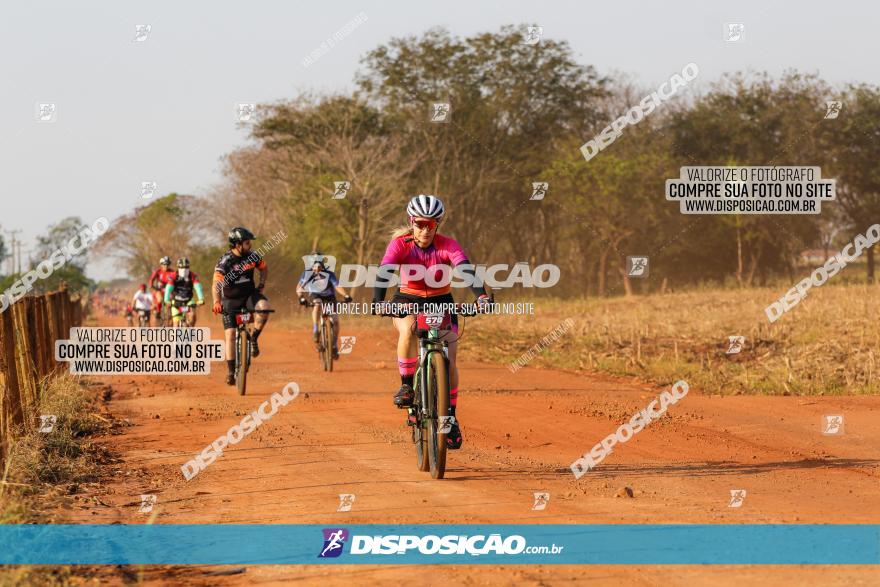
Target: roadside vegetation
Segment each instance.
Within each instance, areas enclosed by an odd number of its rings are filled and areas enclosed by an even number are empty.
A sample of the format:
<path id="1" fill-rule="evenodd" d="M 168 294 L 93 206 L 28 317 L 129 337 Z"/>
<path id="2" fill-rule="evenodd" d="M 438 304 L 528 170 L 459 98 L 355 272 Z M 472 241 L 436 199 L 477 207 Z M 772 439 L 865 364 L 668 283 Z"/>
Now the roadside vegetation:
<path id="1" fill-rule="evenodd" d="M 58 416 L 50 433 L 40 433 L 38 424 L 18 431 L 0 478 L 0 524 L 35 524 L 64 523 L 64 507 L 69 501 L 69 497 L 79 492 L 81 486 L 99 482 L 99 467 L 111 458 L 106 451 L 92 439 L 105 430 L 107 422 L 96 414 L 94 393 L 71 376 L 64 375 L 48 379 L 44 384 L 40 414 Z M 44 566 L 13 566 L 0 568 L 0 585 L 70 585 L 74 578 L 70 567 Z"/>
<path id="2" fill-rule="evenodd" d="M 859 284 L 828 284 L 811 290 L 809 296 L 771 325 L 763 309 L 791 286 L 734 290 L 707 289 L 673 294 L 625 297 L 608 300 L 541 300 L 535 303 L 535 316 L 526 319 L 499 319 L 492 316 L 469 323 L 462 343 L 465 357 L 511 364 L 569 317 L 575 324 L 560 338 L 537 354 L 528 366 L 540 368 L 559 368 L 635 376 L 664 385 L 685 378 L 693 389 L 712 394 L 815 395 L 880 394 L 880 311 L 878 287 Z M 729 354 L 731 336 L 745 336 L 742 352 Z"/>

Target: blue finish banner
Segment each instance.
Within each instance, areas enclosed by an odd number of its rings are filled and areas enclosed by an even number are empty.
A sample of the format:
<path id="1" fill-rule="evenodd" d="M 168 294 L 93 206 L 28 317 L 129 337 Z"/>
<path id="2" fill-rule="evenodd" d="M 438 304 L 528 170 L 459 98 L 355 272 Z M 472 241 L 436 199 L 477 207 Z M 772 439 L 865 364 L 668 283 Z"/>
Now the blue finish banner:
<path id="1" fill-rule="evenodd" d="M 0 564 L 380 564 L 856 564 L 880 564 L 880 525 L 750 525 L 490 525 L 217 525 L 0 525 Z"/>

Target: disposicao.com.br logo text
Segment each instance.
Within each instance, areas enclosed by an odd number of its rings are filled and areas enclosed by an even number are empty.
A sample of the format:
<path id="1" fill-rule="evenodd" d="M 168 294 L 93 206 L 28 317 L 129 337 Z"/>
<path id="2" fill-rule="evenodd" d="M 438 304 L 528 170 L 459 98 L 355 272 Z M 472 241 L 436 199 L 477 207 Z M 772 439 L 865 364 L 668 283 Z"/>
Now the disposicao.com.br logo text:
<path id="1" fill-rule="evenodd" d="M 483 555 L 560 554 L 564 547 L 555 544 L 538 546 L 528 546 L 524 537 L 520 535 L 511 535 L 504 537 L 500 534 L 494 533 L 487 535 L 428 535 L 424 536 L 412 535 L 352 535 L 348 552 L 352 555 L 404 555 L 408 554 L 437 555 L 465 555 L 478 556 Z M 323 546 L 319 558 L 338 557 L 343 551 L 345 543 L 349 537 L 348 530 L 340 528 L 323 529 Z"/>

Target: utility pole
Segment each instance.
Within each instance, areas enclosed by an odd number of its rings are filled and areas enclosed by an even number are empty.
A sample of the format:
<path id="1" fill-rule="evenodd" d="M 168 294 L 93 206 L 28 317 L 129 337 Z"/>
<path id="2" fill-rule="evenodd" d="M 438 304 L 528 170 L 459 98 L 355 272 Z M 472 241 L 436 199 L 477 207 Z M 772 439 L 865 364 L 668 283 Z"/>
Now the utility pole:
<path id="1" fill-rule="evenodd" d="M 31 260 L 29 254 L 25 259 L 23 253 L 30 253 L 32 249 L 28 248 L 21 249 L 22 242 L 20 240 L 18 243 L 18 249 L 19 253 L 18 258 L 19 264 L 18 273 L 21 273 L 21 264 L 24 257 L 24 270 L 29 272 L 31 268 Z"/>
<path id="2" fill-rule="evenodd" d="M 7 264 L 9 274 L 14 273 L 16 265 L 15 263 L 16 245 L 21 241 L 16 240 L 16 235 L 22 232 L 19 228 L 15 230 L 11 230 L 3 231 L 7 233 L 6 234 L 11 236 L 10 247 L 10 253 L 9 259 Z"/>

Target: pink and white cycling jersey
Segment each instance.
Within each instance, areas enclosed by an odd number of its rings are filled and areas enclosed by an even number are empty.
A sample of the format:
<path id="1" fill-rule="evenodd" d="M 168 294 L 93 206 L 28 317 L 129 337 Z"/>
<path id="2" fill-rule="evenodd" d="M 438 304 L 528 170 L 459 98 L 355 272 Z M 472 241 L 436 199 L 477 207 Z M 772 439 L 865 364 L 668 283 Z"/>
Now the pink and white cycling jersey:
<path id="1" fill-rule="evenodd" d="M 390 242 L 380 264 L 409 265 L 421 265 L 427 268 L 437 265 L 443 265 L 454 267 L 462 263 L 469 263 L 468 258 L 458 242 L 451 238 L 436 233 L 431 245 L 424 250 L 416 244 L 411 235 L 406 235 L 396 238 Z M 412 281 L 405 271 L 401 271 L 400 293 L 428 297 L 449 293 L 451 289 L 451 277 L 443 278 L 444 271 L 435 268 L 432 283 L 441 283 L 442 287 L 432 287 L 426 284 L 424 279 Z"/>

